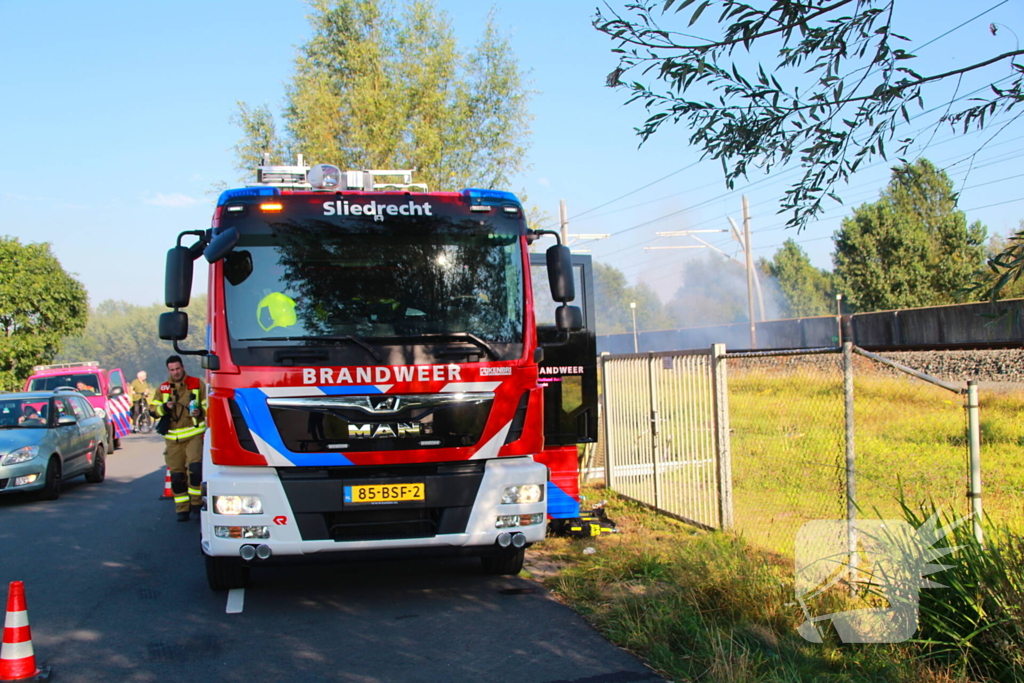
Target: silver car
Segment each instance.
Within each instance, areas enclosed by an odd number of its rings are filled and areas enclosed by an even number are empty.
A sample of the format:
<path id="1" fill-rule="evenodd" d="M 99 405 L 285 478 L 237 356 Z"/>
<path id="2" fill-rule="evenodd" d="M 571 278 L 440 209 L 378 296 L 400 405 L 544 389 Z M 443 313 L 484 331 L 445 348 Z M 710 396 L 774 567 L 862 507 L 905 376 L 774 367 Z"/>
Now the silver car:
<path id="1" fill-rule="evenodd" d="M 105 423 L 83 396 L 68 387 L 51 391 L 0 394 L 0 494 L 22 491 L 35 491 L 39 499 L 52 500 L 60 496 L 62 482 L 67 478 L 84 474 L 87 482 L 98 483 L 105 479 Z"/>

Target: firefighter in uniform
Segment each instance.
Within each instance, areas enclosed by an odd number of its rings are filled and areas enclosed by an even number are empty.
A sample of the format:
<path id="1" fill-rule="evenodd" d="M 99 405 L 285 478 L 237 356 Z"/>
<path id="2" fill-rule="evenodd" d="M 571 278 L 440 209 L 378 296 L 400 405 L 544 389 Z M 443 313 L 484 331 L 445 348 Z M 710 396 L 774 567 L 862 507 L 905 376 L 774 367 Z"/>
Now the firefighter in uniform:
<path id="1" fill-rule="evenodd" d="M 169 429 L 165 435 L 165 461 L 169 469 L 178 522 L 189 521 L 190 513 L 197 518 L 201 503 L 203 441 L 206 427 L 207 392 L 203 381 L 186 374 L 180 356 L 174 355 L 167 359 L 166 364 L 170 378 L 159 386 L 150 400 L 151 409 L 157 417 L 169 416 Z"/>

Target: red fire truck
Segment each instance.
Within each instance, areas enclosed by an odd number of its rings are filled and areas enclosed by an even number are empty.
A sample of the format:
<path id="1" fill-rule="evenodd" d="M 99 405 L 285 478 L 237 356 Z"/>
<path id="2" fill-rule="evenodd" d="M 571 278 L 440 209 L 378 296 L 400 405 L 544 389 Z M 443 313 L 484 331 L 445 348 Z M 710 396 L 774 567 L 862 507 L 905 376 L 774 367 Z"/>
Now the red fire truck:
<path id="1" fill-rule="evenodd" d="M 203 472 L 202 545 L 210 587 L 217 591 L 245 586 L 252 566 L 306 556 L 345 558 L 435 555 L 478 555 L 487 573 L 518 574 L 526 546 L 544 539 L 548 526 L 570 526 L 579 515 L 577 444 L 597 440 L 596 356 L 589 257 L 573 256 L 562 243 L 531 255 L 532 243 L 556 232 L 528 229 L 520 201 L 509 192 L 469 189 L 458 192 L 429 192 L 405 171 L 343 171 L 331 165 L 305 166 L 260 166 L 255 184 L 221 194 L 210 230 L 184 231 L 168 254 L 165 288 L 168 311 L 160 317 L 160 337 L 172 340 L 178 353 L 201 355 L 210 388 Z M 186 338 L 193 263 L 202 253 L 209 262 L 207 348 L 186 350 L 177 345 Z"/>

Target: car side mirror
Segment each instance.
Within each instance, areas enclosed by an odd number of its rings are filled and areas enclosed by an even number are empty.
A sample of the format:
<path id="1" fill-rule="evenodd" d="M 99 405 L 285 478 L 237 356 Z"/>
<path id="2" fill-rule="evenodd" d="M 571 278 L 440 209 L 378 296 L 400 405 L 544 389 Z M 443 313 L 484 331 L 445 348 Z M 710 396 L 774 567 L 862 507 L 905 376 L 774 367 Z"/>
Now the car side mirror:
<path id="1" fill-rule="evenodd" d="M 218 234 L 203 251 L 203 255 L 209 263 L 214 263 L 222 259 L 229 254 L 238 242 L 240 238 L 240 233 L 237 228 L 231 227 Z"/>
<path id="2" fill-rule="evenodd" d="M 556 308 L 556 327 L 561 332 L 575 332 L 583 329 L 583 317 L 580 307 L 564 305 Z"/>
<path id="3" fill-rule="evenodd" d="M 71 425 L 77 423 L 77 419 L 71 415 L 60 415 L 57 420 L 58 426 Z"/>
<path id="4" fill-rule="evenodd" d="M 165 305 L 170 308 L 178 308 L 187 307 L 189 303 L 193 277 L 193 254 L 188 247 L 176 246 L 167 251 L 165 274 Z"/>
<path id="5" fill-rule="evenodd" d="M 188 334 L 188 314 L 182 311 L 171 311 L 160 314 L 158 321 L 158 335 L 160 339 L 165 340 L 179 341 L 185 339 Z"/>
<path id="6" fill-rule="evenodd" d="M 117 386 L 119 387 L 113 387 L 107 396 L 111 398 L 123 395 L 125 393 L 123 387 Z"/>
<path id="7" fill-rule="evenodd" d="M 571 302 L 575 297 L 572 260 L 571 253 L 568 247 L 560 244 L 550 247 L 546 252 L 546 261 L 550 287 L 553 300 L 562 303 Z"/>

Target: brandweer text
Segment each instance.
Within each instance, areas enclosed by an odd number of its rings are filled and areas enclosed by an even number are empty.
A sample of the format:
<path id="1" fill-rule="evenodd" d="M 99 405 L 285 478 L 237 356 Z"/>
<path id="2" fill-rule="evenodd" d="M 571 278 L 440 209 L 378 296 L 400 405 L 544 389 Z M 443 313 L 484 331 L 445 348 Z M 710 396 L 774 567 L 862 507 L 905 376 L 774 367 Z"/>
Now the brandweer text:
<path id="1" fill-rule="evenodd" d="M 461 381 L 459 365 L 420 365 L 416 366 L 382 366 L 332 369 L 333 368 L 303 368 L 303 384 L 309 385 L 314 384 L 324 385 L 337 384 L 378 384 L 417 381 L 421 382 L 438 381 Z"/>

